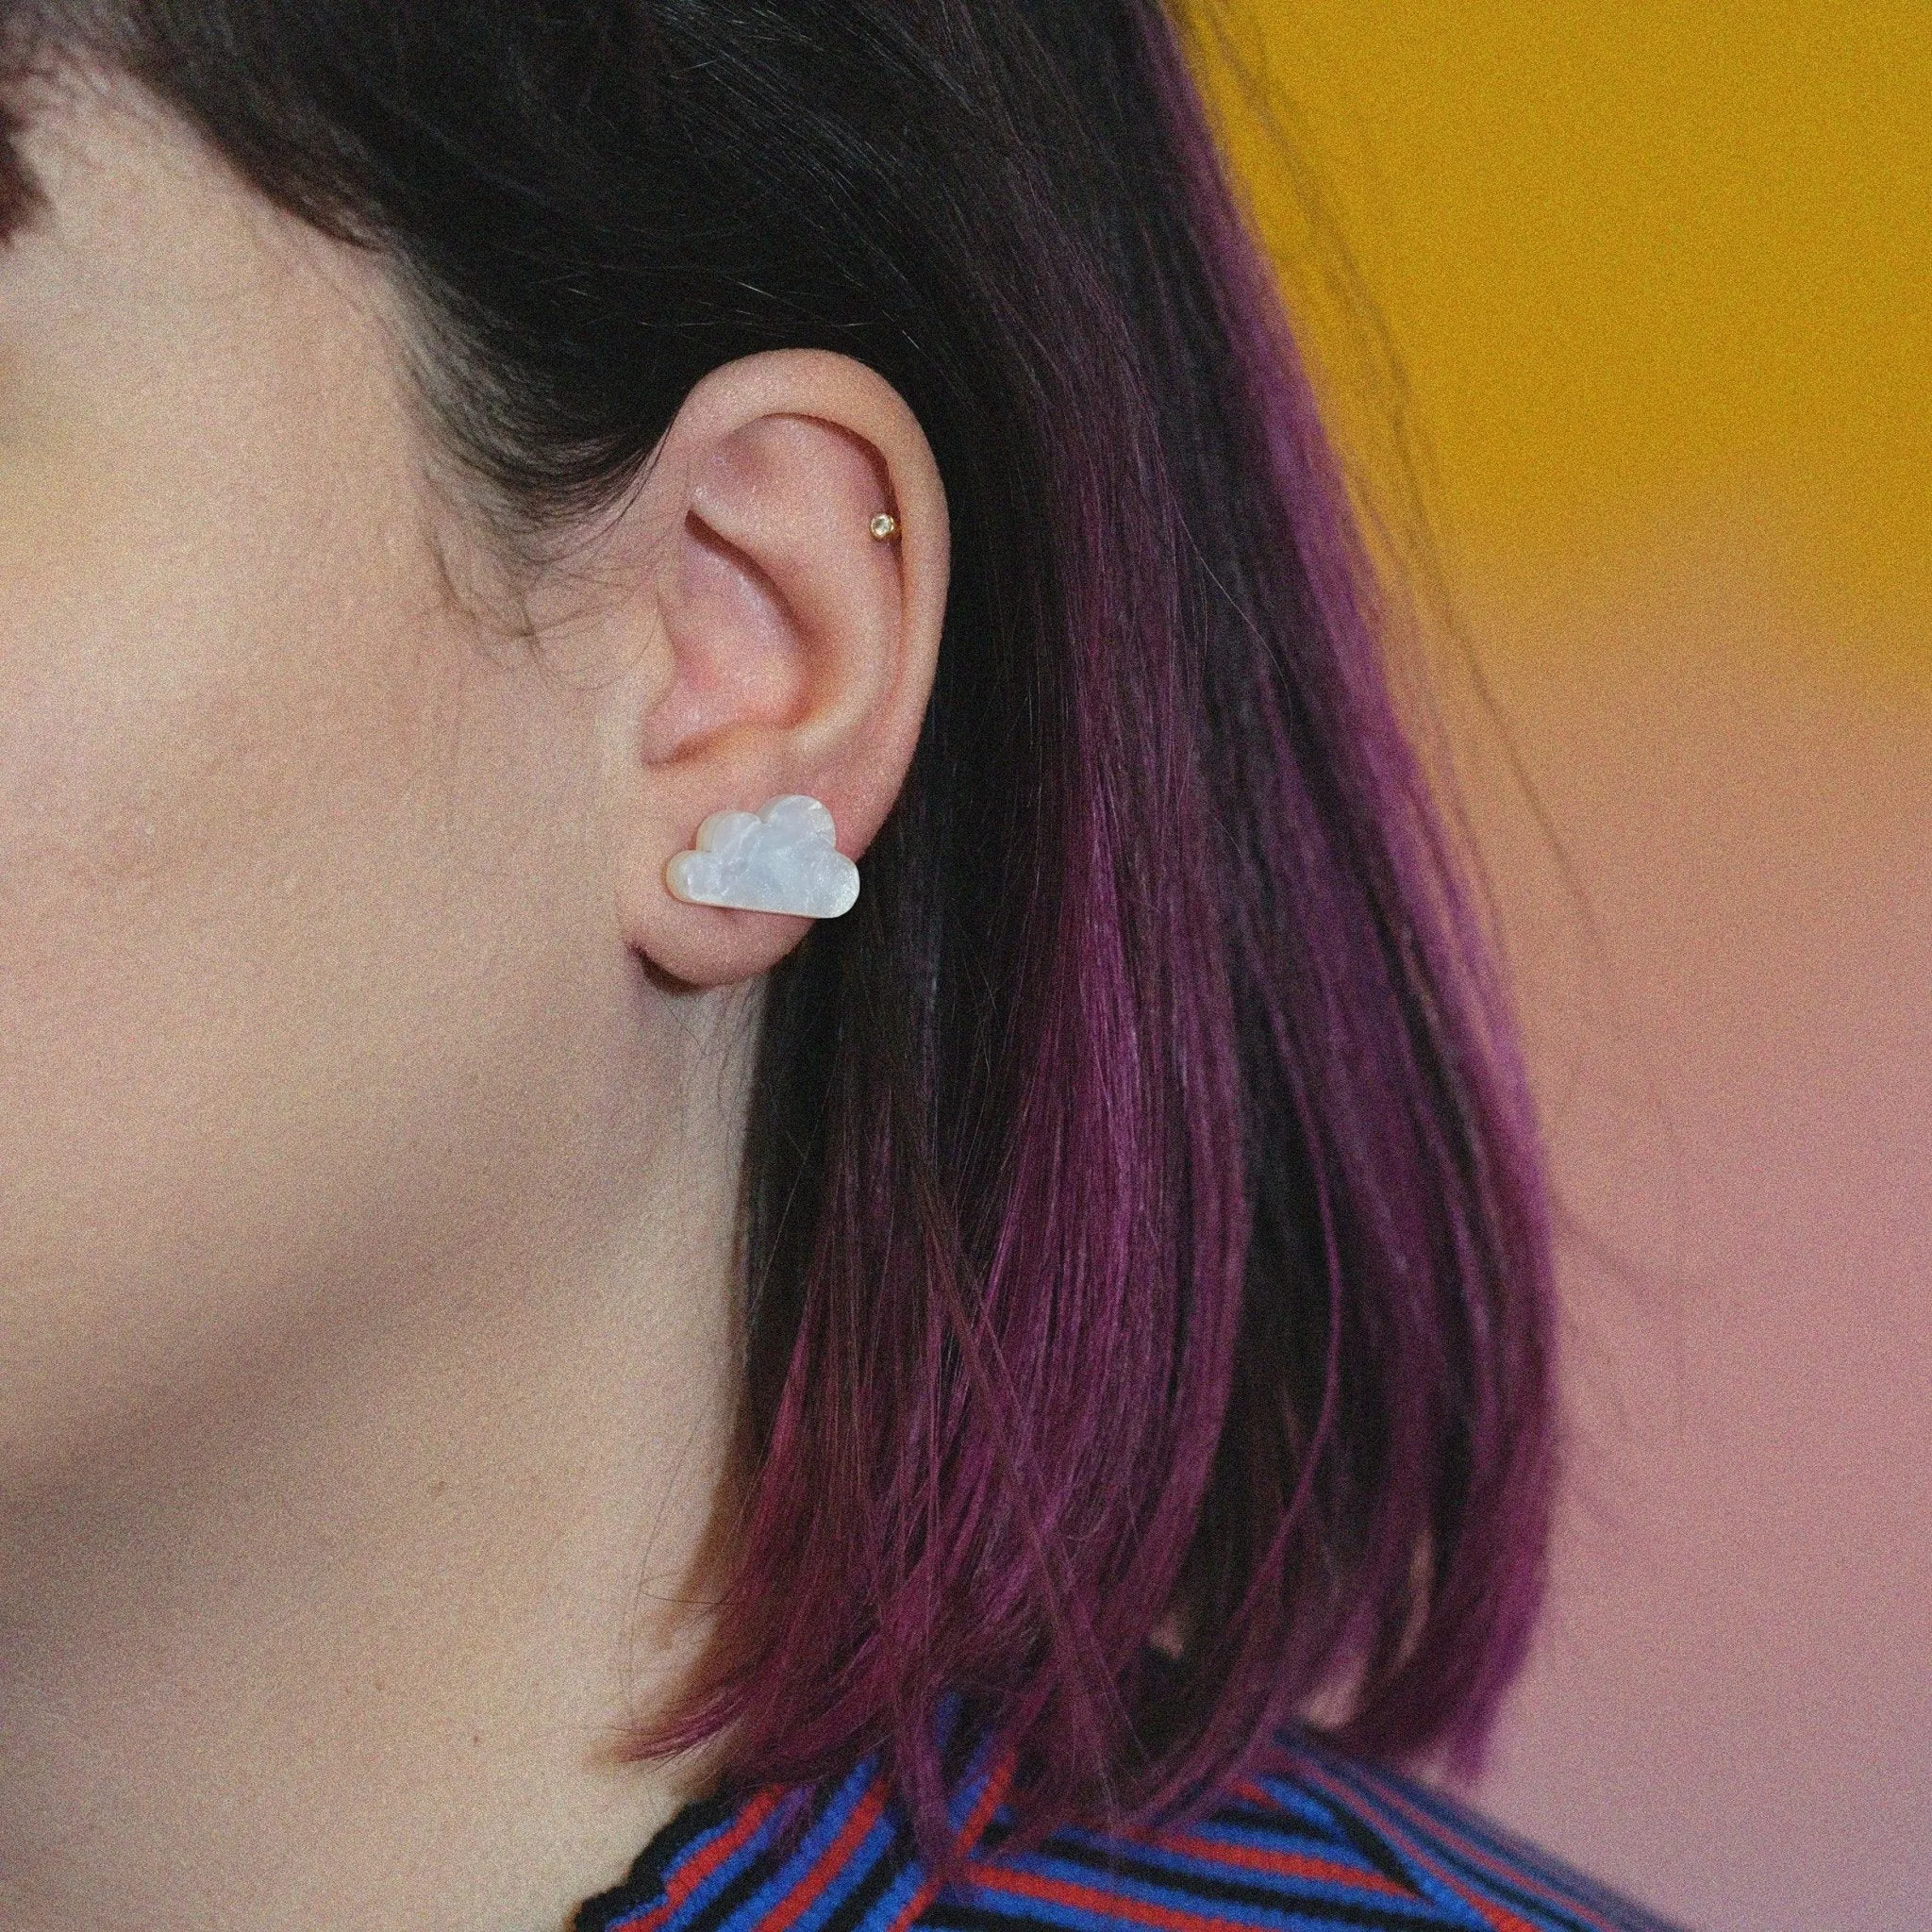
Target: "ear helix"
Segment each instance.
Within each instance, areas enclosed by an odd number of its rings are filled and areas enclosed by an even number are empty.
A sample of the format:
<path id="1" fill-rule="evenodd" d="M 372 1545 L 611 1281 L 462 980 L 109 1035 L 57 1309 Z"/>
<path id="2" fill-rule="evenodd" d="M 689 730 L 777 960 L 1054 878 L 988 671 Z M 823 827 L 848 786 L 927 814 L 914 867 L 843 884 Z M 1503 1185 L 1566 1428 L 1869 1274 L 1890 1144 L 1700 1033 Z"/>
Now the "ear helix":
<path id="1" fill-rule="evenodd" d="M 673 895 L 685 903 L 823 918 L 839 917 L 851 908 L 859 892 L 858 866 L 836 849 L 833 815 L 822 802 L 806 794 L 788 794 L 771 800 L 757 813 L 732 809 L 710 814 L 699 826 L 693 847 L 674 856 L 666 864 L 666 882 Z"/>

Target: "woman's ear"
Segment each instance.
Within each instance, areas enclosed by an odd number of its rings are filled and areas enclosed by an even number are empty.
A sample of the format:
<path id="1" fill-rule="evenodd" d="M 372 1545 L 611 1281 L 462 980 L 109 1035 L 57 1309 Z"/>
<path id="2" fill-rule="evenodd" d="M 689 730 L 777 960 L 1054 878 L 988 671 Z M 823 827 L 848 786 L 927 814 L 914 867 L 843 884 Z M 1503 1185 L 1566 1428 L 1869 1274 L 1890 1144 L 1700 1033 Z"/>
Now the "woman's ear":
<path id="1" fill-rule="evenodd" d="M 611 685 L 618 910 L 627 944 L 678 981 L 707 987 L 743 979 L 768 969 L 798 941 L 811 922 L 801 916 L 689 903 L 673 891 L 666 869 L 713 812 L 755 812 L 780 796 L 808 793 L 831 812 L 839 854 L 857 860 L 877 832 L 905 782 L 932 688 L 946 594 L 949 530 L 939 470 L 921 426 L 898 393 L 870 368 L 830 351 L 783 350 L 741 358 L 708 375 L 687 397 L 639 487 L 599 545 L 604 617 L 632 641 L 631 670 Z"/>

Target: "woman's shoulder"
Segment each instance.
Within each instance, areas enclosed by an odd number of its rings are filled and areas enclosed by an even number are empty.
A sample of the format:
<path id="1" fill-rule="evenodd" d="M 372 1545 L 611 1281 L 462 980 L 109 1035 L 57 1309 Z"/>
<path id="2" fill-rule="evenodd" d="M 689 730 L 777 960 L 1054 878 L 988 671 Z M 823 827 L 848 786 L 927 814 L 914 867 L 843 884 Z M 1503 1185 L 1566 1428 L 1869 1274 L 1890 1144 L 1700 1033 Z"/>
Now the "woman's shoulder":
<path id="1" fill-rule="evenodd" d="M 1141 1926 L 1155 1932 L 1314 1932 L 1330 1927 L 1360 1932 L 1671 1932 L 1667 1923 L 1457 1803 L 1412 1780 L 1341 1755 L 1296 1732 L 1283 1734 L 1268 1770 L 1236 1786 L 1208 1817 L 1191 1826 L 1105 1832 L 1069 1826 L 1028 1852 L 1011 1851 L 997 1768 L 969 1780 L 958 1792 L 954 1819 L 973 1847 L 964 1881 L 936 1895 L 884 1778 L 869 1760 L 825 1796 L 767 1791 L 693 1806 L 658 1835 L 624 1887 L 584 1907 L 576 1932 L 1079 1932 L 1102 1926 Z"/>

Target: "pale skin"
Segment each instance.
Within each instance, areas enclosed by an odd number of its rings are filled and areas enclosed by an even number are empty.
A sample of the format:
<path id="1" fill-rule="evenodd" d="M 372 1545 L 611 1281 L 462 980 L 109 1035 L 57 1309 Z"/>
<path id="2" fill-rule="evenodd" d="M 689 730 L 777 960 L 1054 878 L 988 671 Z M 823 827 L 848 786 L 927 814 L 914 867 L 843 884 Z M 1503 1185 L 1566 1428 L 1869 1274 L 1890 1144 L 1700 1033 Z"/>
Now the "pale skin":
<path id="1" fill-rule="evenodd" d="M 842 852 L 861 856 L 902 788 L 931 688 L 947 575 L 945 502 L 927 441 L 896 392 L 846 358 L 790 350 L 722 367 L 689 395 L 638 490 L 558 563 L 507 569 L 437 455 L 397 342 L 401 306 L 380 266 L 273 209 L 160 111 L 118 84 L 61 89 L 25 140 L 48 205 L 0 258 L 0 1921 L 19 1932 L 139 1919 L 147 1932 L 304 1924 L 343 1932 L 539 1932 L 608 1884 L 705 1777 L 701 1762 L 616 1763 L 617 1729 L 671 1696 L 709 1628 L 697 1558 L 714 1524 L 736 1405 L 734 1208 L 760 976 L 808 930 L 805 920 L 681 904 L 663 872 L 708 813 L 804 791 L 832 808 Z M 890 506 L 902 535 L 880 543 L 867 525 Z"/>

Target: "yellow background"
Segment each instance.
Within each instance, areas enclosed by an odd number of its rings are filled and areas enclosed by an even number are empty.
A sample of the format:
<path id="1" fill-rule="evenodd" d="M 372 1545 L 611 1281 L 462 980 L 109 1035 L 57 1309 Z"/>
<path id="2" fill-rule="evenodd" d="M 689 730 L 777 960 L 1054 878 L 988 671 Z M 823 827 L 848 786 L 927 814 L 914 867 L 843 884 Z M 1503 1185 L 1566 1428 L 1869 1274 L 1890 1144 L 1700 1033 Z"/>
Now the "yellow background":
<path id="1" fill-rule="evenodd" d="M 1865 620 L 1863 646 L 1932 664 L 1900 631 L 1932 605 L 1932 10 L 1926 0 L 1773 3 L 1763 0 L 1259 0 L 1227 8 L 1228 38 L 1242 63 L 1266 75 L 1307 174 L 1286 165 L 1249 107 L 1209 63 L 1233 148 L 1354 446 L 1382 465 L 1392 384 L 1353 316 L 1313 287 L 1344 249 L 1390 334 L 1406 380 L 1439 543 L 1476 572 L 1590 568 L 1648 540 L 1659 522 L 1752 521 L 1818 609 Z M 1310 231 L 1308 176 L 1334 224 L 1328 235 Z"/>

